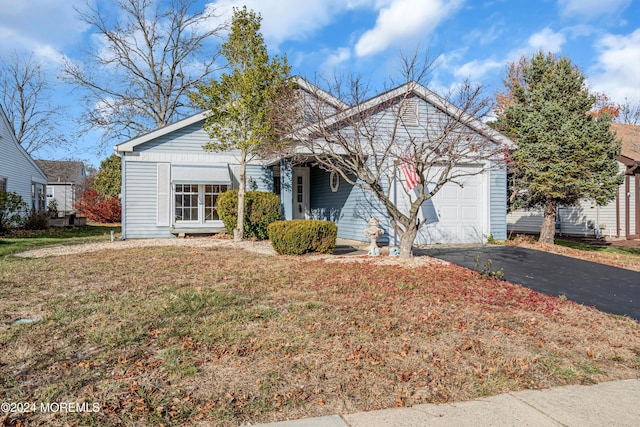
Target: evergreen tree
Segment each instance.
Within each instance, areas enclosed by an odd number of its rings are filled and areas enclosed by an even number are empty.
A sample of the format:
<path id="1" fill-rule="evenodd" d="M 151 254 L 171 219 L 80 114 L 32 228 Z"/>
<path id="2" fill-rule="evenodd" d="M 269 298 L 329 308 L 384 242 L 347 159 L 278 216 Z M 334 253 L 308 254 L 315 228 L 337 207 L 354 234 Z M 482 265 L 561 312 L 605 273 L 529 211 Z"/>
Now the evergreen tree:
<path id="1" fill-rule="evenodd" d="M 94 178 L 94 187 L 97 193 L 106 198 L 112 198 L 117 196 L 121 191 L 121 158 L 116 154 L 112 154 L 111 156 L 101 162 L 99 169 Z"/>
<path id="2" fill-rule="evenodd" d="M 596 102 L 596 96 L 589 93 L 585 83 L 585 78 L 569 59 L 539 52 L 529 60 L 520 61 L 517 76 L 509 75 L 505 82 L 508 93 L 498 116 L 498 128 L 511 136 L 517 144 L 517 148 L 512 155 L 514 180 L 512 200 L 518 200 L 520 206 L 544 206 L 544 214 L 540 237 L 541 242 L 554 243 L 557 205 L 572 205 L 584 198 L 590 198 L 602 205 L 613 199 L 621 179 L 615 157 L 620 153 L 620 143 L 610 129 L 610 116 L 606 113 L 598 115 L 589 114 Z"/>
<path id="3" fill-rule="evenodd" d="M 202 148 L 209 151 L 220 151 L 239 150 L 240 169 L 238 199 L 238 221 L 234 233 L 234 241 L 242 240 L 243 236 L 246 164 L 264 145 L 273 142 L 277 128 L 274 118 L 273 110 L 278 107 L 274 101 L 290 88 L 289 79 L 290 68 L 287 64 L 286 57 L 281 59 L 277 56 L 270 60 L 264 40 L 260 32 L 261 19 L 260 15 L 247 10 L 246 6 L 241 9 L 235 8 L 228 40 L 221 47 L 220 53 L 227 59 L 230 72 L 222 75 L 219 80 L 197 86 L 198 91 L 190 94 L 191 100 L 201 108 L 208 110 L 208 116 L 203 127 L 213 140 Z"/>

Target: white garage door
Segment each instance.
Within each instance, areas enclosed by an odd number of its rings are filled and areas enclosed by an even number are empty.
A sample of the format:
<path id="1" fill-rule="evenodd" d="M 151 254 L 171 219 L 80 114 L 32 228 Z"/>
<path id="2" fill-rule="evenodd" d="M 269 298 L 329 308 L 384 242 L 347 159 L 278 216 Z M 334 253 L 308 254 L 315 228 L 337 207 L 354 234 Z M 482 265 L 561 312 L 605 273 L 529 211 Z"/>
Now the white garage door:
<path id="1" fill-rule="evenodd" d="M 459 243 L 479 243 L 483 241 L 483 223 L 484 207 L 483 174 L 466 176 L 462 181 L 463 187 L 449 182 L 433 197 L 431 212 L 435 211 L 436 217 L 435 221 L 428 221 L 421 232 L 417 243 L 429 244 L 444 243 L 452 244 Z"/>

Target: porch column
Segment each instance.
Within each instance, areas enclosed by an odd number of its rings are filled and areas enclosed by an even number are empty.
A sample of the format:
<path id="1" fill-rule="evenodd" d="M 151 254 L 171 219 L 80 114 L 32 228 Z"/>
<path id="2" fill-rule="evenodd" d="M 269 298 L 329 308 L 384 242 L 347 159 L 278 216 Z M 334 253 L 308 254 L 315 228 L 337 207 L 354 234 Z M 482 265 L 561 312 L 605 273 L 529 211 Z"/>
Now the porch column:
<path id="1" fill-rule="evenodd" d="M 283 211 L 284 219 L 289 220 L 293 219 L 293 175 L 291 163 L 288 159 L 281 159 L 280 164 L 281 193 L 280 195 Z"/>

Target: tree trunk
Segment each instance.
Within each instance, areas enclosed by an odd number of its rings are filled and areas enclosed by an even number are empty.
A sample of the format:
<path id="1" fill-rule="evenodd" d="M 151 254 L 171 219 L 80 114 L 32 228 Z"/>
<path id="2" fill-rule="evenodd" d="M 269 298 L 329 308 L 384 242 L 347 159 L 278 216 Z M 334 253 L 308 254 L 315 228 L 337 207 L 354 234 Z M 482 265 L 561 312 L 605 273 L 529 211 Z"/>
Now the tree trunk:
<path id="1" fill-rule="evenodd" d="M 410 226 L 405 226 L 405 230 L 400 236 L 400 258 L 408 259 L 413 257 L 412 248 L 415 239 L 417 234 L 417 228 L 415 224 L 408 225 Z"/>
<path id="2" fill-rule="evenodd" d="M 548 243 L 553 244 L 555 235 L 556 211 L 557 204 L 555 200 L 548 198 L 546 201 L 543 219 L 541 229 L 539 241 L 543 243 Z"/>
<path id="3" fill-rule="evenodd" d="M 245 181 L 246 171 L 246 152 L 244 149 L 241 156 L 239 176 L 239 181 L 237 213 L 237 222 L 236 227 L 234 230 L 234 241 L 238 242 L 243 240 L 244 223 L 245 213 L 245 205 L 244 201 L 245 199 L 246 185 Z"/>

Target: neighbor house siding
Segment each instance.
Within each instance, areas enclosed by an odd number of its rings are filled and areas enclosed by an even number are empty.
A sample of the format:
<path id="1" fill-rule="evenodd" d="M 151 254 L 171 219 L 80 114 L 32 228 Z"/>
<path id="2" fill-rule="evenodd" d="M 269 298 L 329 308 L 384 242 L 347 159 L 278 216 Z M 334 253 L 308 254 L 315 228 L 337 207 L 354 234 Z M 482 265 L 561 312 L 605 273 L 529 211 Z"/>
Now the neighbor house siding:
<path id="1" fill-rule="evenodd" d="M 363 233 L 364 229 L 368 227 L 368 221 L 372 216 L 380 219 L 380 228 L 385 229 L 385 236 L 378 241 L 383 242 L 388 242 L 389 226 L 388 216 L 385 209 L 372 193 L 350 185 L 341 178 L 337 193 L 332 192 L 330 186 L 330 173 L 317 168 L 311 168 L 310 176 L 311 186 L 310 202 L 311 206 L 311 218 L 332 221 L 338 225 L 338 237 L 352 240 L 365 241 L 366 239 Z"/>
<path id="2" fill-rule="evenodd" d="M 629 186 L 628 195 L 626 198 L 629 205 L 629 215 L 630 219 L 629 224 L 629 229 L 627 234 L 622 234 L 623 236 L 630 235 L 634 235 L 639 234 L 640 230 L 636 229 L 636 220 L 637 211 L 636 207 L 638 206 L 637 199 L 638 195 L 636 191 L 636 177 L 632 175 L 630 176 L 625 176 L 625 180 L 629 180 Z M 624 218 L 625 214 L 624 207 L 622 207 L 621 218 L 622 216 L 622 226 L 626 233 L 625 219 Z M 624 195 L 626 191 L 626 185 L 624 182 L 623 185 L 625 189 L 620 192 Z"/>
<path id="3" fill-rule="evenodd" d="M 599 228 L 600 234 L 607 237 L 626 236 L 625 219 L 625 186 L 624 182 L 619 188 L 620 199 L 619 203 L 620 231 L 618 235 L 616 216 L 616 203 L 615 199 L 605 205 L 598 206 L 595 202 L 587 199 L 580 200 L 576 206 L 559 206 L 558 211 L 557 224 L 560 228 L 556 228 L 558 235 L 589 236 L 594 236 Z M 536 234 L 540 233 L 543 217 L 543 208 L 533 208 L 531 209 L 520 209 L 510 212 L 507 216 L 507 226 L 510 233 L 519 233 Z M 631 190 L 630 202 L 631 218 L 634 218 L 634 192 Z M 623 164 L 619 163 L 619 171 L 624 173 L 625 169 Z M 633 231 L 634 224 L 632 220 L 630 226 Z"/>
<path id="4" fill-rule="evenodd" d="M 46 176 L 29 155 L 18 143 L 9 126 L 8 119 L 0 108 L 0 178 L 6 178 L 6 191 L 19 194 L 30 209 L 32 196 L 31 191 L 31 186 L 34 182 L 45 186 L 47 181 Z"/>
<path id="5" fill-rule="evenodd" d="M 167 226 L 160 226 L 156 225 L 157 213 L 157 163 L 143 162 L 127 161 L 125 167 L 127 179 L 124 197 L 124 204 L 126 207 L 123 212 L 126 216 L 123 221 L 126 226 L 125 235 L 126 238 L 145 238 L 172 237 Z"/>

